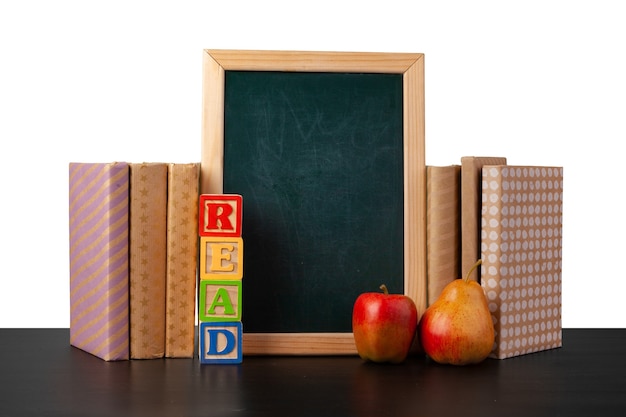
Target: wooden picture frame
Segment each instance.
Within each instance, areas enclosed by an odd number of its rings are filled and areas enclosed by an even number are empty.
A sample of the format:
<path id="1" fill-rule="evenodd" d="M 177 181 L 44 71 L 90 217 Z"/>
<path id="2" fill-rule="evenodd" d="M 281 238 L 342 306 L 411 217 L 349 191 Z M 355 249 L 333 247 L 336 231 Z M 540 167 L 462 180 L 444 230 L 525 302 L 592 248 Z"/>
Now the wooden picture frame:
<path id="1" fill-rule="evenodd" d="M 223 193 L 224 145 L 224 109 L 225 77 L 226 71 L 255 71 L 401 74 L 403 82 L 402 90 L 403 110 L 404 238 L 404 292 L 414 300 L 421 315 L 426 307 L 426 226 L 425 211 L 426 207 L 424 101 L 424 55 L 419 53 L 391 53 L 268 51 L 203 50 L 203 80 L 202 133 L 200 186 L 202 194 Z M 243 344 L 243 354 L 314 355 L 356 354 L 356 349 L 352 333 L 245 333 L 244 325 Z"/>

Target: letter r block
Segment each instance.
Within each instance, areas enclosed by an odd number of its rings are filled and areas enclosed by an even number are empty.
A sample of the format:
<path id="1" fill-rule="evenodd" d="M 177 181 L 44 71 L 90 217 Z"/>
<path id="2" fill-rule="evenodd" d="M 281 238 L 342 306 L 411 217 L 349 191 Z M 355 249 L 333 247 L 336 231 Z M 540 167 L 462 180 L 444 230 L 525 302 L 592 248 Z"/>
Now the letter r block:
<path id="1" fill-rule="evenodd" d="M 237 364 L 242 362 L 242 322 L 226 322 L 222 323 L 210 322 L 200 322 L 199 347 L 199 358 L 201 364 Z"/>
<path id="2" fill-rule="evenodd" d="M 242 195 L 216 194 L 203 194 L 199 196 L 199 236 L 214 236 L 241 237 L 242 225 Z"/>
<path id="3" fill-rule="evenodd" d="M 199 284 L 200 290 L 198 315 L 201 322 L 226 322 L 241 321 L 242 311 L 242 280 L 236 280 L 217 281 L 209 280 L 201 280 Z"/>
<path id="4" fill-rule="evenodd" d="M 200 237 L 200 280 L 240 280 L 243 276 L 243 238 L 215 237 Z"/>

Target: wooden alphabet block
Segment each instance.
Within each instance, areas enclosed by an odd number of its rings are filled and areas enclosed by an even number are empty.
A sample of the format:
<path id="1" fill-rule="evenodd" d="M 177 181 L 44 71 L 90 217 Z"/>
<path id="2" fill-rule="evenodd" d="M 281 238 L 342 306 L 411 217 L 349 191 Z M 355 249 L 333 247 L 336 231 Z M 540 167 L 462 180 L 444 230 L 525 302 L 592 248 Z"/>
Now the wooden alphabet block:
<path id="1" fill-rule="evenodd" d="M 221 237 L 210 237 L 202 236 L 200 239 L 200 280 L 240 280 L 243 276 L 243 238 Z"/>
<path id="2" fill-rule="evenodd" d="M 201 364 L 237 364 L 242 362 L 242 322 L 202 322 L 200 324 L 199 347 L 199 358 Z"/>
<path id="3" fill-rule="evenodd" d="M 200 203 L 199 208 L 199 236 L 214 236 L 237 237 L 241 237 L 242 221 L 242 196 L 238 195 L 208 194 L 202 194 L 199 198 Z"/>
<path id="4" fill-rule="evenodd" d="M 198 314 L 200 322 L 226 322 L 241 321 L 242 311 L 242 280 L 236 280 L 216 281 L 212 280 L 200 280 L 200 293 Z"/>

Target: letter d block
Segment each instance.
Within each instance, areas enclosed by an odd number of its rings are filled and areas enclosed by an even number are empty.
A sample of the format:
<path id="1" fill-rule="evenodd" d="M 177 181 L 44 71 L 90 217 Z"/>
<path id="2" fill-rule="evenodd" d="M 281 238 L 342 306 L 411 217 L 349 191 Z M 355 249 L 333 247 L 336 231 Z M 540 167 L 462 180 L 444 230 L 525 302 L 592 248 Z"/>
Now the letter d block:
<path id="1" fill-rule="evenodd" d="M 199 352 L 200 363 L 205 364 L 237 364 L 242 362 L 242 322 L 227 322 L 223 323 L 209 322 L 200 323 Z"/>
<path id="2" fill-rule="evenodd" d="M 243 238 L 216 237 L 200 237 L 200 280 L 240 280 L 243 276 Z"/>
<path id="3" fill-rule="evenodd" d="M 217 281 L 209 280 L 201 280 L 199 284 L 200 291 L 198 315 L 201 322 L 228 322 L 241 321 L 242 311 L 242 280 L 236 280 Z"/>
<path id="4" fill-rule="evenodd" d="M 242 195 L 212 194 L 203 194 L 199 196 L 199 236 L 216 236 L 237 237 L 241 237 L 242 221 Z"/>

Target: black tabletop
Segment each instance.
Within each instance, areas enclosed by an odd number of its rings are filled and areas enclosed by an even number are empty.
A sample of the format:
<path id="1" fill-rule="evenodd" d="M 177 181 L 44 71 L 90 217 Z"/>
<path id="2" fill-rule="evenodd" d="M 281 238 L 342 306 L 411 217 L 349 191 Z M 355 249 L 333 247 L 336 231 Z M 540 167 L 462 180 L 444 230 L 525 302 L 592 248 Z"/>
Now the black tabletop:
<path id="1" fill-rule="evenodd" d="M 489 359 L 475 366 L 458 367 L 438 365 L 419 355 L 411 357 L 402 365 L 385 365 L 366 363 L 356 356 L 332 357 L 270 357 L 246 356 L 241 365 L 201 365 L 197 359 L 167 359 L 106 362 L 69 345 L 69 329 L 0 329 L 0 416 L 316 416 L 482 416 L 626 416 L 626 329 L 564 329 L 562 348 L 501 360 Z"/>

